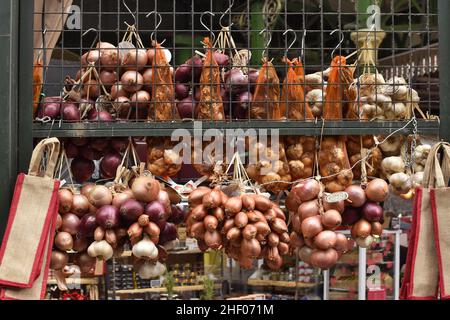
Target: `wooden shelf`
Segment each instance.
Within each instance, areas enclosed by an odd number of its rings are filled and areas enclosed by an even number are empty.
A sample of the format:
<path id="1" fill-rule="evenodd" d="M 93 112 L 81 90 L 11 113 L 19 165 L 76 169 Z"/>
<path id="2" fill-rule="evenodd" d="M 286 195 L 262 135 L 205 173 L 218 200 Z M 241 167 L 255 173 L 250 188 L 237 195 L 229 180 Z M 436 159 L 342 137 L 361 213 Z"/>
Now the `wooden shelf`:
<path id="1" fill-rule="evenodd" d="M 99 283 L 99 279 L 97 278 L 67 278 L 66 280 L 66 284 L 69 285 L 77 285 L 75 284 L 82 285 L 98 285 Z M 47 285 L 56 285 L 57 283 L 56 279 L 52 278 L 49 278 L 47 282 Z"/>
<path id="2" fill-rule="evenodd" d="M 281 281 L 267 280 L 249 279 L 247 283 L 248 285 L 253 286 L 272 286 L 276 287 L 295 288 L 310 288 L 316 286 L 316 283 L 297 283 L 293 281 Z"/>
<path id="3" fill-rule="evenodd" d="M 170 251 L 167 253 L 177 255 L 188 254 L 198 254 L 203 252 L 199 249 L 190 249 L 192 250 L 188 250 Z M 131 257 L 132 253 L 132 251 L 124 251 L 119 258 Z"/>
<path id="4" fill-rule="evenodd" d="M 117 289 L 115 293 L 118 295 L 129 294 L 152 293 L 166 293 L 166 290 L 167 291 L 165 287 L 162 287 L 158 288 L 150 288 L 136 289 L 118 290 Z M 191 286 L 177 286 L 172 289 L 176 292 L 180 292 L 199 291 L 203 291 L 205 286 L 201 285 L 193 285 Z M 221 288 L 221 284 L 216 284 L 214 289 L 217 289 Z"/>

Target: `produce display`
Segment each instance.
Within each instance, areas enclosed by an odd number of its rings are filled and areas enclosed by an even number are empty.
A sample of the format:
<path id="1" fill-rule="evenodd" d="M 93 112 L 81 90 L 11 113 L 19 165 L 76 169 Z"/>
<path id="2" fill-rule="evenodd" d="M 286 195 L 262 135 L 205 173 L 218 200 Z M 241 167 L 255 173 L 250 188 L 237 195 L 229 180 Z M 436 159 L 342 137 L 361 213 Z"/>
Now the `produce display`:
<path id="1" fill-rule="evenodd" d="M 165 270 L 163 263 L 167 258 L 167 250 L 173 248 L 177 235 L 176 225 L 183 222 L 186 216 L 182 207 L 173 202 L 169 194 L 159 182 L 144 172 L 137 173 L 133 170 L 127 170 L 121 156 L 114 182 L 103 185 L 91 183 L 86 183 L 78 188 L 71 186 L 62 188 L 59 192 L 59 212 L 57 230 L 55 237 L 55 247 L 52 253 L 52 259 L 51 268 L 55 270 L 68 270 L 70 262 L 79 266 L 82 274 L 92 274 L 97 260 L 110 260 L 114 254 L 121 254 L 125 243 L 131 243 L 136 270 L 143 279 L 153 278 L 163 274 Z M 132 176 L 123 176 L 125 172 L 133 172 Z M 130 142 L 125 153 L 125 157 L 132 143 Z M 75 173 L 74 166 L 71 170 Z"/>

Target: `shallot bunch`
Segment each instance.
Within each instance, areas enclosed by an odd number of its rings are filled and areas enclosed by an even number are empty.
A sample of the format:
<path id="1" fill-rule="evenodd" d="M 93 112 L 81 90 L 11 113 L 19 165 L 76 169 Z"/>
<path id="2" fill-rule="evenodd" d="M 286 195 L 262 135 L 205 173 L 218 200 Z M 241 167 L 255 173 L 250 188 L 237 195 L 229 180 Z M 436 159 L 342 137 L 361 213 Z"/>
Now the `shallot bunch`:
<path id="1" fill-rule="evenodd" d="M 212 189 L 201 186 L 189 195 L 189 203 L 191 210 L 186 221 L 189 235 L 197 239 L 200 248 L 204 250 L 211 248 L 216 250 L 224 247 L 227 255 L 237 261 L 242 268 L 252 268 L 254 259 L 264 259 L 268 267 L 275 270 L 281 268 L 283 261 L 282 255 L 289 253 L 289 236 L 284 213 L 281 209 L 266 197 L 262 195 L 252 194 L 242 194 L 238 196 L 229 197 L 222 192 L 219 187 Z"/>

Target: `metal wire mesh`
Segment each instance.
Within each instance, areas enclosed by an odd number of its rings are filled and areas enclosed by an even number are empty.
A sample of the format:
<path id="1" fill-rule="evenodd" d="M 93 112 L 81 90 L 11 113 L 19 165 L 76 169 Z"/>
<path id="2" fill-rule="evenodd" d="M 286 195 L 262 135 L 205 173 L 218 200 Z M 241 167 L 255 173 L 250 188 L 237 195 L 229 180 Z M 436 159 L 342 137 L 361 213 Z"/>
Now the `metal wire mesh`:
<path id="1" fill-rule="evenodd" d="M 357 78 L 368 71 L 364 67 L 364 54 L 375 58 L 369 72 L 378 71 L 386 81 L 393 77 L 402 77 L 406 87 L 416 90 L 420 98 L 420 108 L 424 114 L 438 115 L 438 54 L 436 44 L 438 40 L 436 2 L 432 0 L 414 1 L 358 1 L 366 5 L 356 5 L 349 1 L 284 1 L 280 0 L 252 1 L 220 1 L 204 0 L 186 1 L 100 0 L 96 1 L 74 0 L 63 31 L 35 25 L 34 35 L 46 37 L 59 36 L 56 47 L 35 47 L 35 56 L 47 57 L 46 52 L 53 51 L 50 61 L 44 61 L 43 91 L 44 97 L 61 96 L 64 88 L 69 89 L 87 67 L 82 61 L 82 56 L 94 48 L 98 42 L 108 42 L 116 46 L 122 41 L 128 25 L 134 25 L 146 49 L 150 49 L 152 34 L 173 55 L 170 63 L 176 76 L 175 71 L 198 52 L 207 53 L 201 41 L 205 36 L 218 38 L 222 25 L 230 27 L 237 51 L 247 49 L 251 51 L 252 58 L 246 67 L 260 71 L 262 54 L 266 54 L 276 68 L 280 89 L 290 67 L 282 60 L 284 56 L 301 59 L 307 76 L 315 73 L 320 81 L 312 84 L 305 78 L 299 83 L 287 83 L 286 87 L 300 86 L 305 93 L 303 102 L 311 104 L 309 93 L 313 89 L 318 89 L 323 101 L 327 87 L 327 72 L 333 55 L 348 56 L 355 52 L 364 41 L 381 42 L 378 48 L 364 48 L 347 60 L 355 66 L 354 78 L 357 95 L 356 100 L 343 100 L 343 105 L 355 105 L 359 116 L 363 115 L 365 100 L 361 100 L 361 82 Z M 208 103 L 223 101 L 227 122 L 236 122 L 250 125 L 258 120 L 278 120 L 270 117 L 256 119 L 247 111 L 254 103 L 264 103 L 268 109 L 279 103 L 286 105 L 286 113 L 281 116 L 289 119 L 289 109 L 296 101 L 291 101 L 287 95 L 278 101 L 271 101 L 266 98 L 259 101 L 255 94 L 255 83 L 230 84 L 223 78 L 230 69 L 243 67 L 231 61 L 221 69 L 221 97 L 213 96 Z M 126 115 L 108 120 L 124 123 L 144 123 L 149 127 L 160 128 L 146 122 L 155 120 L 155 107 L 152 103 L 153 93 L 157 88 L 146 81 L 141 88 L 150 95 L 143 94 L 143 101 L 133 98 L 134 92 L 126 93 L 127 98 L 132 100 L 131 109 Z M 103 90 L 98 81 L 91 81 L 92 85 L 80 85 L 81 94 L 78 98 L 92 100 L 93 111 L 78 120 L 61 120 L 65 122 L 97 123 L 102 120 L 97 111 L 104 107 L 116 116 L 118 104 L 112 99 L 104 101 L 97 98 Z M 111 85 L 120 79 L 126 70 L 118 61 L 114 67 L 95 64 L 98 73 L 112 77 L 111 83 L 105 83 L 106 93 L 111 94 Z M 201 83 L 193 73 L 182 84 L 198 108 L 201 86 L 213 86 L 212 77 L 208 83 Z M 187 122 L 196 118 L 196 107 L 188 114 L 176 119 L 177 108 L 173 109 L 167 129 L 187 126 Z M 373 116 L 378 121 L 405 121 L 408 117 L 395 109 L 400 105 L 391 100 L 393 118 Z M 54 15 L 62 18 L 66 9 L 62 0 L 60 10 L 35 9 L 35 15 L 43 15 L 45 20 Z M 180 108 L 180 97 L 167 96 L 171 104 Z M 175 75 L 171 80 L 173 88 L 178 94 L 180 84 Z M 394 94 L 403 83 L 394 81 L 390 89 Z M 248 104 L 242 96 L 243 92 L 254 93 Z M 407 104 L 413 102 L 409 94 L 398 103 Z M 139 73 L 151 72 L 152 66 L 148 63 Z M 320 108 L 313 113 L 316 120 L 322 117 Z M 231 55 L 236 51 L 226 47 L 224 53 Z M 362 126 L 356 130 L 364 135 L 366 127 Z M 375 94 L 381 88 L 381 84 L 375 83 Z M 41 99 L 41 110 L 46 106 L 45 100 Z M 272 43 L 266 45 L 270 34 Z M 158 27 L 158 13 L 162 21 Z M 273 126 L 284 127 L 282 122 Z M 72 80 L 68 86 L 67 75 Z M 374 105 L 379 103 L 375 95 Z M 41 114 L 36 117 L 43 122 Z M 305 113 L 300 121 L 305 122 Z M 338 45 L 340 36 L 344 40 Z M 361 117 L 368 121 L 372 117 Z M 213 14 L 203 14 L 208 10 Z M 324 104 L 319 99 L 316 104 Z M 334 29 L 340 30 L 331 35 Z M 204 26 L 211 28 L 210 33 Z M 146 17 L 151 12 L 157 13 Z M 292 42 L 295 32 L 296 40 Z"/>

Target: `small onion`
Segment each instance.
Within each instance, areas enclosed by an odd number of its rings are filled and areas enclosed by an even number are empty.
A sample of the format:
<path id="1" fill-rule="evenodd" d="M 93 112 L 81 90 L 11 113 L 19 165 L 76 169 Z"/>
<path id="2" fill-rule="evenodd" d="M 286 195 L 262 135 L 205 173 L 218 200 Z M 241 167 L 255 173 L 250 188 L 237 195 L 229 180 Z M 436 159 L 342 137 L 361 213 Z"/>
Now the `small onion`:
<path id="1" fill-rule="evenodd" d="M 360 186 L 356 185 L 351 185 L 345 189 L 345 191 L 348 195 L 348 199 L 347 200 L 353 208 L 354 207 L 358 207 L 356 208 L 363 206 L 366 201 L 366 195 L 364 191 Z"/>
<path id="2" fill-rule="evenodd" d="M 131 191 L 129 192 L 125 192 L 115 193 L 113 196 L 113 198 L 112 205 L 117 206 L 115 207 L 120 208 L 127 200 L 132 199 L 133 199 L 133 195 Z"/>
<path id="3" fill-rule="evenodd" d="M 375 222 L 380 221 L 380 220 L 383 215 L 383 209 L 381 206 L 374 202 L 367 202 L 363 207 L 361 211 L 364 218 L 365 219 L 370 222 Z"/>
<path id="4" fill-rule="evenodd" d="M 311 265 L 318 268 L 324 269 L 328 269 L 335 265 L 338 259 L 338 255 L 337 251 L 331 248 L 330 249 L 324 250 L 314 250 L 311 255 Z"/>
<path id="5" fill-rule="evenodd" d="M 67 253 L 59 252 L 61 251 L 55 251 L 55 250 L 51 252 L 50 269 L 55 270 L 60 270 L 64 268 L 68 263 L 69 261 L 69 257 Z"/>
<path id="6" fill-rule="evenodd" d="M 101 206 L 109 205 L 112 203 L 113 197 L 111 191 L 106 187 L 102 185 L 96 185 L 91 191 L 89 194 L 89 200 L 91 204 L 98 208 L 103 207 Z"/>
<path id="7" fill-rule="evenodd" d="M 91 178 L 92 174 L 93 174 L 95 169 L 95 165 L 93 161 L 92 160 L 88 160 L 82 157 L 78 157 L 74 159 L 73 159 L 71 163 L 71 171 L 73 175 L 74 180 L 79 183 L 83 183 Z"/>
<path id="8" fill-rule="evenodd" d="M 110 152 L 105 155 L 102 159 L 100 163 L 100 167 L 103 174 L 104 178 L 111 178 L 115 177 L 117 173 L 117 169 L 121 163 L 122 161 L 122 156 L 118 153 L 114 151 L 115 152 Z"/>
<path id="9" fill-rule="evenodd" d="M 78 216 L 81 217 L 84 215 L 89 212 L 89 201 L 87 197 L 81 194 L 75 194 L 73 197 L 73 203 L 71 211 Z"/>
<path id="10" fill-rule="evenodd" d="M 333 231 L 327 230 L 325 230 L 321 232 L 314 238 L 314 243 L 316 247 L 323 250 L 328 250 L 326 249 L 333 248 L 336 244 L 337 239 L 336 237 L 336 233 Z"/>
<path id="11" fill-rule="evenodd" d="M 389 187 L 387 183 L 382 179 L 375 179 L 371 181 L 370 181 L 367 186 L 365 191 L 368 199 L 375 202 L 384 202 L 389 192 Z"/>
<path id="12" fill-rule="evenodd" d="M 297 195 L 302 202 L 312 200 L 318 197 L 320 190 L 320 184 L 317 180 L 313 179 L 305 179 L 297 184 L 295 189 L 294 189 Z"/>
<path id="13" fill-rule="evenodd" d="M 305 238 L 306 239 L 310 239 L 314 237 L 322 231 L 323 229 L 320 216 L 315 216 L 307 218 L 306 219 L 302 221 L 301 230 L 302 228 L 302 233 Z"/>
<path id="14" fill-rule="evenodd" d="M 298 253 L 299 259 L 308 264 L 311 264 L 311 255 L 313 251 L 312 249 L 307 246 L 303 246 L 299 251 Z"/>
<path id="15" fill-rule="evenodd" d="M 314 200 L 308 201 L 302 203 L 298 208 L 298 213 L 302 221 L 309 217 L 316 216 L 320 213 L 318 200 Z"/>
<path id="16" fill-rule="evenodd" d="M 62 216 L 62 225 L 61 229 L 63 232 L 67 232 L 71 234 L 72 235 L 77 235 L 80 224 L 80 220 L 75 214 L 71 213 L 68 213 Z"/>
<path id="17" fill-rule="evenodd" d="M 371 233 L 371 224 L 367 221 L 363 219 L 360 219 L 359 221 L 354 224 L 351 230 L 351 234 L 354 239 L 368 237 Z"/>
<path id="18" fill-rule="evenodd" d="M 336 210 L 331 209 L 331 210 L 326 211 L 321 217 L 322 224 L 328 229 L 333 230 L 340 226 L 342 222 L 342 218 L 340 213 Z"/>
<path id="19" fill-rule="evenodd" d="M 88 247 L 88 242 L 86 238 L 77 237 L 73 242 L 73 247 L 72 249 L 77 252 L 81 252 L 85 251 Z"/>
<path id="20" fill-rule="evenodd" d="M 347 238 L 344 234 L 340 233 L 337 233 L 336 236 L 336 243 L 334 247 L 334 249 L 338 251 L 339 252 L 345 253 L 346 252 L 349 250 L 349 243 Z"/>
<path id="21" fill-rule="evenodd" d="M 346 226 L 350 226 L 355 224 L 361 217 L 360 209 L 358 208 L 350 207 L 346 207 L 342 215 L 342 225 Z"/>
<path id="22" fill-rule="evenodd" d="M 74 241 L 71 234 L 67 232 L 59 232 L 55 237 L 55 238 L 54 242 L 56 247 L 62 251 L 67 251 L 72 250 Z"/>
<path id="23" fill-rule="evenodd" d="M 63 214 L 67 213 L 71 210 L 73 202 L 73 198 L 74 196 L 72 192 L 68 189 L 62 189 L 58 191 L 59 205 L 59 212 Z"/>

